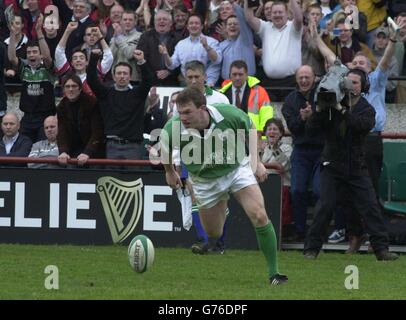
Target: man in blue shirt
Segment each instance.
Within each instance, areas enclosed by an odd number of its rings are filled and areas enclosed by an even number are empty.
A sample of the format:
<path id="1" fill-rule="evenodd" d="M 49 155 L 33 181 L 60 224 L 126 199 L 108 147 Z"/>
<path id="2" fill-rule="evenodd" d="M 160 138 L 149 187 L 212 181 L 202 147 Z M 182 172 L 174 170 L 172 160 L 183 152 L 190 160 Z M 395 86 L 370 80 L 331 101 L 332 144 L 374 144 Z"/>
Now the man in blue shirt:
<path id="1" fill-rule="evenodd" d="M 188 19 L 187 27 L 190 36 L 178 42 L 175 48 L 174 53 L 170 58 L 167 49 L 165 45 L 159 45 L 159 51 L 164 57 L 166 65 L 171 71 L 181 65 L 181 71 L 184 77 L 185 75 L 185 64 L 192 60 L 197 60 L 203 62 L 206 68 L 207 80 L 207 86 L 213 87 L 218 80 L 220 71 L 216 66 L 222 62 L 222 55 L 218 45 L 218 41 L 213 38 L 202 35 L 203 25 L 204 27 L 203 20 L 199 15 L 193 14 Z"/>
<path id="2" fill-rule="evenodd" d="M 222 53 L 223 59 L 221 73 L 221 77 L 223 80 L 228 79 L 231 65 L 235 60 L 244 60 L 248 66 L 248 75 L 254 76 L 256 72 L 255 57 L 253 49 L 254 40 L 252 31 L 245 19 L 243 9 L 234 2 L 233 6 L 236 15 L 232 15 L 226 19 L 226 28 L 227 38 L 219 44 Z"/>

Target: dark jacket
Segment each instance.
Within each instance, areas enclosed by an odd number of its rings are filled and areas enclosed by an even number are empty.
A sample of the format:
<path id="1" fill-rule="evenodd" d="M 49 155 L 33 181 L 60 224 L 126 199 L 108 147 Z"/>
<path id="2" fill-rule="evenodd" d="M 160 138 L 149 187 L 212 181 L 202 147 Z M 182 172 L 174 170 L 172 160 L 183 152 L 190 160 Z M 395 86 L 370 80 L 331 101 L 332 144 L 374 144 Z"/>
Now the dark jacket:
<path id="1" fill-rule="evenodd" d="M 146 62 L 140 66 L 141 74 L 141 79 L 140 84 L 136 87 L 129 88 L 126 90 L 117 90 L 114 85 L 109 87 L 103 86 L 98 78 L 96 68 L 99 56 L 92 54 L 89 63 L 87 70 L 87 80 L 90 87 L 97 97 L 100 105 L 100 108 L 104 123 L 104 130 L 105 136 L 116 136 L 139 143 L 143 142 L 144 112 L 144 108 L 145 102 L 152 84 L 153 77 L 154 75 Z"/>
<path id="2" fill-rule="evenodd" d="M 369 175 L 365 161 L 365 153 L 364 149 L 365 143 L 365 138 L 375 124 L 375 110 L 362 96 L 357 104 L 351 108 L 346 108 L 348 111 L 343 114 L 335 109 L 327 109 L 321 112 L 316 112 L 310 117 L 306 127 L 310 133 L 315 132 L 325 132 L 325 144 L 321 160 L 322 163 L 329 162 L 330 167 L 345 175 Z"/>
<path id="3" fill-rule="evenodd" d="M 3 157 L 28 157 L 29 154 L 31 150 L 32 144 L 32 143 L 31 139 L 26 136 L 19 134 L 19 135 L 12 147 L 9 154 L 6 154 L 5 143 L 4 145 L 3 137 L 0 138 L 0 156 Z M 1 164 L 1 166 L 26 167 L 28 165 L 26 164 Z"/>
<path id="4" fill-rule="evenodd" d="M 164 61 L 164 57 L 159 52 L 158 47 L 161 43 L 160 44 L 159 34 L 154 30 L 150 30 L 143 33 L 140 38 L 136 49 L 143 50 L 145 58 L 150 68 L 154 73 L 154 85 L 163 86 L 178 86 L 177 77 L 179 73 L 179 68 L 172 71 L 167 68 Z M 174 50 L 175 46 L 180 39 L 176 39 L 175 33 L 171 32 L 169 35 L 166 45 L 169 56 L 173 55 Z M 156 70 L 166 70 L 170 71 L 170 75 L 165 79 L 161 80 L 156 77 Z"/>
<path id="5" fill-rule="evenodd" d="M 89 16 L 83 23 L 79 21 L 79 24 L 77 28 L 71 33 L 67 41 L 65 50 L 68 61 L 72 60 L 71 59 L 72 53 L 74 49 L 81 46 L 84 42 L 83 37 L 84 39 L 85 32 L 87 27 L 95 23 L 94 22 Z"/>
<path id="6" fill-rule="evenodd" d="M 6 57 L 6 54 L 5 47 L 0 41 L 0 112 L 5 112 L 7 109 L 7 98 L 5 90 L 4 71 L 4 65 Z"/>
<path id="7" fill-rule="evenodd" d="M 66 97 L 61 100 L 57 107 L 58 127 L 58 132 L 57 141 L 60 154 L 65 152 L 73 158 L 81 153 L 87 154 L 91 158 L 102 158 L 104 155 L 104 146 L 103 123 L 98 104 L 96 99 L 87 95 L 82 92 L 77 102 L 70 102 Z M 78 107 L 77 123 L 72 108 Z M 79 138 L 77 141 L 75 137 Z"/>
<path id="8" fill-rule="evenodd" d="M 313 113 L 315 112 L 315 105 L 314 98 L 315 88 L 317 88 L 317 84 L 311 91 L 307 99 L 300 91 L 296 90 L 290 93 L 285 99 L 285 101 L 282 107 L 282 113 L 285 119 L 288 128 L 292 135 L 292 141 L 295 146 L 314 146 L 322 148 L 324 142 L 324 138 L 322 132 L 319 132 L 310 134 L 306 128 L 306 121 L 303 121 L 300 116 L 300 109 L 305 108 L 306 106 L 306 101 L 308 101 L 312 107 Z"/>

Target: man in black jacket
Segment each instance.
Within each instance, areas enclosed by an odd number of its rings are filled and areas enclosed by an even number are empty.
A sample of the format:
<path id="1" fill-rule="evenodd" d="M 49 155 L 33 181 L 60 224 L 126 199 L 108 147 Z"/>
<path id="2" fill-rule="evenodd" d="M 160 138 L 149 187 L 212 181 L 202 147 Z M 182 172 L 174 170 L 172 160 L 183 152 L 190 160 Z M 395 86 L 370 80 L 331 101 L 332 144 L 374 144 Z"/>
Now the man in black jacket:
<path id="1" fill-rule="evenodd" d="M 0 43 L 0 120 L 2 116 L 3 117 L 7 109 L 7 96 L 5 90 L 4 74 L 4 70 L 6 55 L 6 50 L 4 44 Z"/>
<path id="2" fill-rule="evenodd" d="M 16 114 L 12 112 L 10 112 L 3 116 L 1 125 L 3 136 L 0 142 L 0 157 L 26 157 L 29 155 L 32 145 L 31 139 L 19 133 L 20 126 L 20 122 Z M 2 166 L 19 166 L 26 167 L 26 164 L 2 164 Z"/>
<path id="3" fill-rule="evenodd" d="M 154 29 L 144 32 L 141 36 L 138 43 L 137 48 L 138 49 L 143 51 L 148 64 L 155 74 L 154 85 L 161 86 L 178 86 L 177 75 L 180 73 L 178 69 L 174 71 L 170 70 L 166 67 L 164 57 L 159 51 L 159 44 L 165 44 L 169 54 L 172 55 L 174 51 L 175 46 L 180 39 L 177 38 L 173 32 L 170 32 L 172 25 L 172 18 L 171 14 L 164 10 L 160 10 L 155 14 L 154 23 Z"/>
<path id="4" fill-rule="evenodd" d="M 298 88 L 287 96 L 282 108 L 282 112 L 287 124 L 287 126 L 292 135 L 293 147 L 293 151 L 291 157 L 291 195 L 296 234 L 294 240 L 301 241 L 305 238 L 308 201 L 308 187 L 310 181 L 314 197 L 318 200 L 320 192 L 320 177 L 319 170 L 320 158 L 324 142 L 323 136 L 321 132 L 310 134 L 305 126 L 310 117 L 315 111 L 314 97 L 316 84 L 315 83 L 315 75 L 311 66 L 307 65 L 303 65 L 296 71 L 296 80 Z"/>
<path id="5" fill-rule="evenodd" d="M 113 69 L 114 86 L 107 87 L 100 83 L 97 73 L 97 66 L 99 55 L 92 53 L 87 70 L 87 80 L 90 87 L 98 99 L 104 124 L 104 132 L 106 139 L 106 155 L 108 159 L 127 159 L 140 160 L 145 152 L 143 145 L 143 133 L 145 113 L 144 108 L 145 102 L 153 80 L 153 74 L 148 66 L 141 50 L 134 50 L 134 56 L 141 71 L 141 81 L 138 87 L 131 86 L 130 83 L 132 68 L 128 63 L 118 63 Z"/>
<path id="6" fill-rule="evenodd" d="M 307 127 L 310 132 L 325 132 L 325 146 L 321 157 L 320 180 L 320 199 L 316 206 L 314 219 L 307 234 L 304 249 L 305 258 L 315 259 L 322 247 L 324 237 L 336 205 L 336 200 L 342 203 L 351 202 L 365 222 L 366 230 L 370 235 L 370 241 L 377 260 L 394 260 L 398 258 L 396 254 L 388 252 L 389 237 L 384 225 L 375 194 L 365 161 L 364 147 L 367 134 L 375 125 L 375 110 L 360 94 L 367 92 L 367 75 L 359 69 L 353 69 L 348 72 L 348 79 L 352 81 L 352 92 L 347 93 L 341 104 L 322 110 L 317 106 L 316 111 L 309 119 Z"/>

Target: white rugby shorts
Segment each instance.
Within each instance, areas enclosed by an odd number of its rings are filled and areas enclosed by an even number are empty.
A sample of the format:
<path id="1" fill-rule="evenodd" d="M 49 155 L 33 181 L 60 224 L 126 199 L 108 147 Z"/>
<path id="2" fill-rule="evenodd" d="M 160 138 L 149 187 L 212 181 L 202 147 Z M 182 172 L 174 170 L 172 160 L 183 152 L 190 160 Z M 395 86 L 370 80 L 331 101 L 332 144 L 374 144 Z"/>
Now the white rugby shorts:
<path id="1" fill-rule="evenodd" d="M 246 163 L 242 164 L 234 170 L 224 176 L 217 178 L 204 178 L 195 176 L 189 173 L 189 178 L 192 184 L 196 199 L 196 203 L 199 208 L 208 209 L 216 205 L 220 200 L 227 200 L 230 198 L 229 194 L 234 193 L 248 186 L 253 185 L 258 183 L 248 161 Z"/>

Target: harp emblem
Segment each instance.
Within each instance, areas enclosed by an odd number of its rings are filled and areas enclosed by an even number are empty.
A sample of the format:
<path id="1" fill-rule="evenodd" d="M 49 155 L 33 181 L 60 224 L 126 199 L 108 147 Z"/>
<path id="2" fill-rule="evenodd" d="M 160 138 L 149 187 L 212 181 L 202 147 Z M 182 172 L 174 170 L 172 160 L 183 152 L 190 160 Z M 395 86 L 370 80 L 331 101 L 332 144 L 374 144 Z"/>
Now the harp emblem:
<path id="1" fill-rule="evenodd" d="M 111 234 L 114 243 L 118 243 L 123 241 L 132 233 L 136 226 L 141 215 L 141 211 L 143 206 L 142 195 L 142 190 L 143 184 L 141 178 L 134 181 L 122 181 L 110 176 L 98 178 L 97 191 L 100 197 L 103 208 Z"/>

